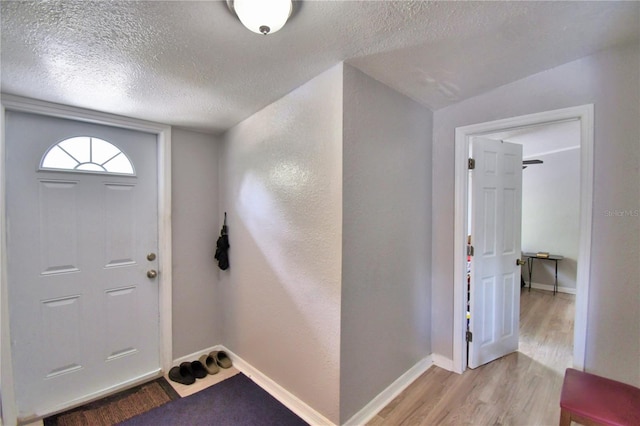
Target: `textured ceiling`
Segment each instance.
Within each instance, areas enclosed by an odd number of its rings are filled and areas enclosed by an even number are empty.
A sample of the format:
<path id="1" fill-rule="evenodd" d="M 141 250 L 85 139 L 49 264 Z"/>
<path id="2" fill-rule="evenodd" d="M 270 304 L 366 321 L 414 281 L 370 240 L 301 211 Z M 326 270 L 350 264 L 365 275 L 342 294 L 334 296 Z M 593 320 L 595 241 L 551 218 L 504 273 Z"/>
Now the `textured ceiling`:
<path id="1" fill-rule="evenodd" d="M 222 132 L 340 61 L 346 61 L 377 79 L 433 109 L 438 109 L 539 71 L 582 57 L 613 45 L 640 39 L 640 2 L 480 2 L 364 1 L 305 1 L 298 4 L 298 10 L 281 31 L 264 37 L 246 30 L 221 1 L 109 1 L 1 1 L 1 86 L 2 92 L 210 132 Z"/>

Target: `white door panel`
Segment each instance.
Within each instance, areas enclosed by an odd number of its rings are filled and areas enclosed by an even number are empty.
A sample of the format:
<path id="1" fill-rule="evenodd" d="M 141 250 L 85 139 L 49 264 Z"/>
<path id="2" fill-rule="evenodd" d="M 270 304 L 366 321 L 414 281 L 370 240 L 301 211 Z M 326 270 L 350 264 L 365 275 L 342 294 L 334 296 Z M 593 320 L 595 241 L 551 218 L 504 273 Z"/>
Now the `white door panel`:
<path id="1" fill-rule="evenodd" d="M 474 368 L 517 350 L 519 335 L 519 308 L 520 268 L 515 261 L 520 257 L 522 177 L 522 146 L 476 137 L 472 141 L 473 156 L 476 162 L 471 178 L 472 210 L 471 231 L 473 244 L 476 250 L 472 259 L 470 295 L 470 314 L 469 327 L 473 337 L 469 345 L 469 367 Z"/>
<path id="2" fill-rule="evenodd" d="M 76 401 L 160 370 L 159 348 L 158 282 L 146 277 L 146 270 L 157 269 L 157 260 L 147 261 L 146 253 L 157 252 L 157 152 L 155 135 L 74 121 L 8 111 L 6 125 L 8 274 L 10 322 L 16 398 L 19 418 L 45 414 L 71 405 Z M 74 136 L 94 136 L 111 142 L 127 154 L 135 166 L 136 176 L 131 176 L 37 170 L 42 156 L 52 144 Z"/>

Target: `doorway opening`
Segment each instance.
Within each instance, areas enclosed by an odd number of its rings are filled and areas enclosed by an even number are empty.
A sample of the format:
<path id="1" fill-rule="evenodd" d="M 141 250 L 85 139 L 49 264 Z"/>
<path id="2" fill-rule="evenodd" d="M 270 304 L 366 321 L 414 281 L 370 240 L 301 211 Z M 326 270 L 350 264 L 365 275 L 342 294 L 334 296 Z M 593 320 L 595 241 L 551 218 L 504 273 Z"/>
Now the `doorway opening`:
<path id="1" fill-rule="evenodd" d="M 586 344 L 586 328 L 588 308 L 589 271 L 588 267 L 591 249 L 591 230 L 593 186 L 593 104 L 550 111 L 462 127 L 456 129 L 455 144 L 455 206 L 454 303 L 453 370 L 461 374 L 467 367 L 467 320 L 467 280 L 468 262 L 467 252 L 469 213 L 468 155 L 471 137 L 479 136 L 495 135 L 499 136 L 523 134 L 536 128 L 541 129 L 552 125 L 561 126 L 572 121 L 579 129 L 579 167 L 580 173 L 578 194 L 579 202 L 579 242 L 577 252 L 576 281 L 575 288 L 576 292 L 573 343 L 573 367 L 580 369 L 584 367 Z M 569 149 L 557 148 L 558 153 L 571 151 Z"/>
<path id="2" fill-rule="evenodd" d="M 494 352 L 493 357 L 499 357 L 515 350 L 550 368 L 561 372 L 572 365 L 574 306 L 579 239 L 580 149 L 580 122 L 575 119 L 547 124 L 531 126 L 482 135 L 489 140 L 500 142 L 500 146 L 513 144 L 522 146 L 521 183 L 518 187 L 522 197 L 521 208 L 514 212 L 520 222 L 516 257 L 520 257 L 521 272 L 511 294 L 520 298 L 519 312 L 510 319 L 512 323 L 503 325 L 505 330 L 520 328 L 519 336 L 514 336 L 515 345 L 506 345 L 507 334 L 502 337 L 501 352 Z M 470 334 L 472 324 L 479 332 L 486 328 L 478 325 L 487 314 L 480 306 L 472 306 L 476 318 L 472 318 L 471 301 L 483 301 L 482 291 L 484 280 L 479 280 L 474 267 L 477 259 L 484 266 L 483 251 L 475 237 L 485 240 L 484 229 L 478 229 L 479 234 L 474 234 L 472 226 L 485 223 L 477 215 L 485 215 L 481 206 L 485 200 L 474 203 L 475 191 L 469 190 L 469 217 L 467 242 L 470 248 L 476 246 L 478 258 L 468 255 L 467 298 L 466 327 Z M 515 307 L 518 301 L 502 298 L 500 309 L 495 308 L 496 320 L 504 322 L 510 306 Z M 482 173 L 480 162 L 469 172 L 469 188 L 473 188 L 474 176 Z M 467 341 L 468 368 L 476 367 L 478 362 L 470 359 L 469 348 L 483 350 Z M 477 158 L 472 152 L 478 139 L 474 138 L 470 145 L 469 158 Z M 471 287 L 475 293 L 475 298 L 471 299 Z M 503 217 L 505 225 L 512 223 Z M 486 278 L 486 271 L 481 275 Z"/>

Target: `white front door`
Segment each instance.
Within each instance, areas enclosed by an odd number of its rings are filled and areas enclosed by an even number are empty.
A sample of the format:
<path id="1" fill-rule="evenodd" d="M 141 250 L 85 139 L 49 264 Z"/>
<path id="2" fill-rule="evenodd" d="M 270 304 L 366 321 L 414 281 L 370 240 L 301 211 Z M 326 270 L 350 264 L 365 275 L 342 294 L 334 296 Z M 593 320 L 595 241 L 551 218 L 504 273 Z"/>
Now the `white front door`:
<path id="1" fill-rule="evenodd" d="M 474 254 L 471 261 L 470 310 L 469 328 L 471 335 L 468 364 L 471 369 L 518 350 L 519 335 L 520 282 L 520 267 L 516 262 L 521 256 L 522 164 L 522 145 L 476 137 L 472 139 L 472 155 L 475 160 L 475 168 L 471 172 L 471 231 Z"/>
<path id="2" fill-rule="evenodd" d="M 148 278 L 147 271 L 158 269 L 158 248 L 157 143 L 155 135 L 117 128 L 11 111 L 6 113 L 6 174 L 9 311 L 16 400 L 19 418 L 26 419 L 58 411 L 145 377 L 152 377 L 160 371 L 158 278 Z M 72 137 L 91 137 L 110 142 L 124 153 L 108 160 L 116 151 L 103 151 L 99 159 L 97 140 L 87 149 L 69 145 L 55 153 L 67 166 L 82 163 L 82 172 L 42 170 L 41 161 L 48 149 L 57 143 Z M 124 162 L 128 156 L 135 172 L 129 175 L 100 171 L 100 166 L 91 162 Z"/>

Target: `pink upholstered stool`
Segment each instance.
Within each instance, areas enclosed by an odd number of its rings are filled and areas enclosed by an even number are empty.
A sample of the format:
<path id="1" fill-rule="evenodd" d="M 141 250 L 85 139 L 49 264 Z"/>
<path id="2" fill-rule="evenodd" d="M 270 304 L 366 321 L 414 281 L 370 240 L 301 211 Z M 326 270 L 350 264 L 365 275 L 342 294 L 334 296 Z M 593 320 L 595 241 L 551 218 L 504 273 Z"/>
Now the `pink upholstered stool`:
<path id="1" fill-rule="evenodd" d="M 568 426 L 573 421 L 588 426 L 595 425 L 640 426 L 640 389 L 623 383 L 569 368 L 565 374 L 560 403 L 561 409 L 560 426 Z"/>

